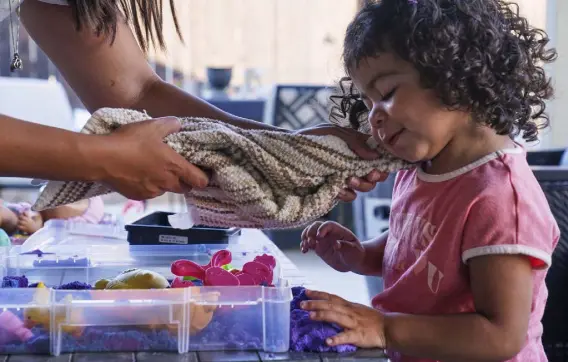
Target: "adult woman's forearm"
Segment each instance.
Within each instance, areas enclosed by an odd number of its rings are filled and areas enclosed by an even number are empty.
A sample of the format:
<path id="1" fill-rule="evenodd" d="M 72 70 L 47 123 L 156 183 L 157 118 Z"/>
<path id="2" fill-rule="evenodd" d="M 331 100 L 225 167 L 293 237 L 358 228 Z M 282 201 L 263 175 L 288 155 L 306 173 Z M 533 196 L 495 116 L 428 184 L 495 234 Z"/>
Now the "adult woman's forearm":
<path id="1" fill-rule="evenodd" d="M 279 131 L 286 131 L 283 129 L 260 122 L 262 120 L 250 120 L 233 115 L 224 111 L 201 99 L 190 94 L 171 84 L 161 80 L 157 76 L 155 80 L 150 81 L 138 102 L 134 106 L 134 108 L 147 111 L 153 117 L 171 116 L 184 117 L 203 117 L 221 120 L 236 126 L 248 129 L 265 129 Z"/>
<path id="2" fill-rule="evenodd" d="M 12 176 L 49 179 L 54 180 L 75 180 L 94 181 L 100 179 L 103 174 L 102 163 L 97 162 L 97 154 L 104 146 L 101 139 L 95 140 L 93 136 L 76 133 L 56 128 L 18 120 L 4 115 L 0 115 L 0 176 L 8 177 Z"/>

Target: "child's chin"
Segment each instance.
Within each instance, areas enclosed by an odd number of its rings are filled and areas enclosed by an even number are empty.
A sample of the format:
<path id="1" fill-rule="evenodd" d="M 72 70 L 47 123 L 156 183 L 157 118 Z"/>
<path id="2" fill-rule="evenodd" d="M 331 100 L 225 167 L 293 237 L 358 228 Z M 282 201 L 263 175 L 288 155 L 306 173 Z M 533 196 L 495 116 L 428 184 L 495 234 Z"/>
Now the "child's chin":
<path id="1" fill-rule="evenodd" d="M 423 157 L 416 152 L 409 152 L 406 150 L 398 150 L 392 149 L 391 152 L 394 156 L 404 160 L 410 163 L 418 163 L 423 161 Z"/>

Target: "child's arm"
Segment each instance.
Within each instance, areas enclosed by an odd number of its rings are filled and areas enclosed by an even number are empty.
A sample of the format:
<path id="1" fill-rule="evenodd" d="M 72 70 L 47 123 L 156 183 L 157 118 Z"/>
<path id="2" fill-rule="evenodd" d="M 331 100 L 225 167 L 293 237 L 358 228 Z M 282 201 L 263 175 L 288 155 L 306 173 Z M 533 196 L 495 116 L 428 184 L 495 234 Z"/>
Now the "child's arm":
<path id="1" fill-rule="evenodd" d="M 532 288 L 532 267 L 526 257 L 517 255 L 496 255 L 475 257 L 469 261 L 471 287 L 477 313 L 441 316 L 427 316 L 396 314 L 386 314 L 385 319 L 385 335 L 388 347 L 405 355 L 416 356 L 438 360 L 465 361 L 501 361 L 510 359 L 518 353 L 525 343 L 531 306 Z"/>
<path id="2" fill-rule="evenodd" d="M 365 257 L 364 262 L 358 265 L 353 265 L 351 271 L 357 274 L 368 276 L 381 276 L 382 272 L 383 260 L 385 247 L 388 236 L 388 230 L 375 238 L 362 243 L 365 251 Z"/>
<path id="3" fill-rule="evenodd" d="M 311 300 L 302 303 L 302 308 L 310 312 L 310 319 L 335 323 L 345 330 L 327 341 L 332 346 L 352 344 L 365 348 L 387 348 L 407 356 L 452 362 L 493 361 L 509 360 L 519 352 L 525 343 L 531 306 L 532 286 L 532 267 L 525 257 L 514 255 L 507 256 L 496 255 L 472 258 L 469 263 L 476 313 L 447 315 L 437 315 L 383 314 L 379 311 L 367 306 L 347 301 L 339 297 L 322 292 L 307 291 L 307 295 Z M 408 298 L 415 298 L 410 291 Z"/>

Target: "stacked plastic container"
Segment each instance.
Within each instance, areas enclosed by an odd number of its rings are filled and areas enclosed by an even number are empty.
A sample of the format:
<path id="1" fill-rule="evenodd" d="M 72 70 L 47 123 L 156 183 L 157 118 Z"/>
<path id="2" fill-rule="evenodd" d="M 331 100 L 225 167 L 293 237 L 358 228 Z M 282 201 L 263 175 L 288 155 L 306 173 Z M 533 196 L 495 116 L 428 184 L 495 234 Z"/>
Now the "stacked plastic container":
<path id="1" fill-rule="evenodd" d="M 223 287 L 203 286 L 189 288 L 77 290 L 68 289 L 81 287 L 82 283 L 93 285 L 100 279 L 112 279 L 125 270 L 137 268 L 154 272 L 170 280 L 174 277 L 170 270 L 171 263 L 179 259 L 189 259 L 201 265 L 207 264 L 215 251 L 223 249 L 231 251 L 233 268 L 240 269 L 245 263 L 271 250 L 247 246 L 246 240 L 234 238 L 228 243 L 172 245 L 130 245 L 124 228 L 107 225 L 87 225 L 58 221 L 49 223 L 20 246 L 0 250 L 0 277 L 11 277 L 13 283 L 23 283 L 20 288 L 0 288 L 0 354 L 54 354 L 82 352 L 168 351 L 182 353 L 201 350 L 263 350 L 269 352 L 286 352 L 289 348 L 291 287 L 281 277 L 279 266 L 274 270 L 274 287 L 254 286 Z M 22 287 L 40 282 L 47 286 Z M 69 283 L 65 290 L 56 288 Z"/>

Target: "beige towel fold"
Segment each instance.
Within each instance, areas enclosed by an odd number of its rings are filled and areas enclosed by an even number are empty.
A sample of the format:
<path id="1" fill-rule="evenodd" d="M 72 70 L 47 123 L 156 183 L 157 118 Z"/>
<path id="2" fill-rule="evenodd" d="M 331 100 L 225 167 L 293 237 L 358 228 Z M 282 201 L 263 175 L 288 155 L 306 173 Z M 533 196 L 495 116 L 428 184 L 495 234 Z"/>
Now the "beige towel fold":
<path id="1" fill-rule="evenodd" d="M 311 136 L 263 130 L 246 130 L 215 120 L 200 118 L 182 118 L 182 131 L 167 137 L 165 142 L 190 162 L 213 172 L 210 184 L 206 189 L 190 191 L 186 196 L 187 204 L 198 211 L 201 225 L 221 227 L 237 227 L 269 229 L 299 227 L 325 215 L 336 205 L 338 192 L 346 186 L 346 180 L 351 176 L 363 177 L 374 169 L 385 172 L 393 172 L 411 165 L 384 152 L 381 158 L 373 161 L 362 160 L 352 152 L 345 142 L 334 136 Z M 109 193 L 109 189 L 99 184 L 83 182 L 49 182 L 34 205 L 34 210 L 42 210 Z M 132 110 L 104 108 L 94 113 L 81 132 L 91 134 L 106 134 L 122 125 L 152 118 L 146 114 Z"/>

